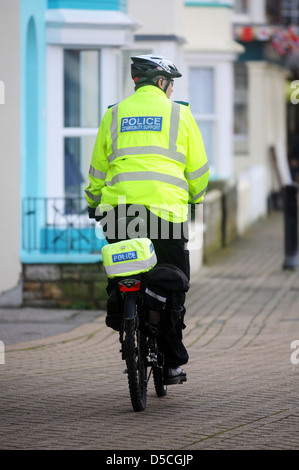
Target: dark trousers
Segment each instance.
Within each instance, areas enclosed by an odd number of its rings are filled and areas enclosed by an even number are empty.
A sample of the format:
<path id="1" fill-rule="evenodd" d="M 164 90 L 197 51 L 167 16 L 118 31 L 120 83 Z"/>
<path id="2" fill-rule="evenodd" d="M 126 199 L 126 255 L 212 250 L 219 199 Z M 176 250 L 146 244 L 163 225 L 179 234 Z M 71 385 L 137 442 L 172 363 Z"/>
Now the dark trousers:
<path id="1" fill-rule="evenodd" d="M 190 281 L 190 271 L 189 252 L 186 248 L 188 237 L 186 228 L 187 224 L 178 224 L 169 222 L 166 230 L 165 227 L 165 222 L 160 218 L 146 210 L 147 221 L 147 231 L 146 236 L 151 239 L 154 246 L 157 258 L 157 264 L 166 263 L 174 265 L 184 272 L 184 273 Z M 182 310 L 179 321 L 173 329 L 160 333 L 157 339 L 159 349 L 164 354 L 165 360 L 165 365 L 171 367 L 176 367 L 187 363 L 189 358 L 188 353 L 183 343 L 183 338 L 182 331 L 185 327 L 184 321 L 185 311 L 184 305 L 182 305 Z M 119 214 L 124 214 L 126 208 L 121 208 L 116 207 L 114 211 L 115 213 L 115 221 L 119 219 Z M 113 239 L 106 236 L 108 242 L 111 243 L 118 241 L 117 237 Z M 153 225 L 156 228 L 154 236 L 150 229 Z M 145 213 L 143 208 L 143 214 Z"/>
<path id="2" fill-rule="evenodd" d="M 189 252 L 186 248 L 187 238 L 185 233 L 184 235 L 184 224 L 178 224 L 178 225 L 170 223 L 169 230 L 169 239 L 159 238 L 155 239 L 151 238 L 154 246 L 157 258 L 157 264 L 165 263 L 174 265 L 180 269 L 187 277 L 190 281 L 190 271 Z M 165 365 L 171 367 L 176 367 L 187 363 L 189 358 L 188 353 L 183 343 L 183 336 L 182 331 L 185 327 L 184 321 L 185 311 L 184 305 L 182 305 L 182 310 L 179 321 L 174 327 L 174 328 L 165 332 L 161 332 L 157 339 L 159 350 L 164 354 L 165 360 Z M 173 236 L 177 236 L 178 232 L 181 234 L 180 238 L 173 238 Z M 161 230 L 159 230 L 157 235 L 161 235 Z M 151 218 L 153 218 L 153 214 L 151 214 Z"/>

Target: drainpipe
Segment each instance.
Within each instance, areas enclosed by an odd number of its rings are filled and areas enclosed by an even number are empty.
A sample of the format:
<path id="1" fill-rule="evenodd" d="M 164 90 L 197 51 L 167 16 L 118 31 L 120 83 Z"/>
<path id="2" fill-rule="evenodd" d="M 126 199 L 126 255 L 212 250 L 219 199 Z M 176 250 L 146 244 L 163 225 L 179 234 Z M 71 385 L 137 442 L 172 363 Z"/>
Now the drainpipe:
<path id="1" fill-rule="evenodd" d="M 298 185 L 294 183 L 285 186 L 283 190 L 284 198 L 284 234 L 285 238 L 284 242 L 285 246 L 285 258 L 283 266 L 283 269 L 287 269 L 294 270 L 298 265 Z"/>

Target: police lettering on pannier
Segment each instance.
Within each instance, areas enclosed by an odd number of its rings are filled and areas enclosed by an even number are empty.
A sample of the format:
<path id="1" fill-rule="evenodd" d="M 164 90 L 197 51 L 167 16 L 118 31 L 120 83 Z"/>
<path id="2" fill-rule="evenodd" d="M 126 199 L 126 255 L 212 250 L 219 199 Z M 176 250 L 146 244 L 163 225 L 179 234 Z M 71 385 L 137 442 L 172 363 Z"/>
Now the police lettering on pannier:
<path id="1" fill-rule="evenodd" d="M 135 259 L 137 259 L 137 252 L 135 251 L 130 251 L 132 252 L 120 253 L 112 255 L 112 259 L 113 263 L 125 261 Z"/>

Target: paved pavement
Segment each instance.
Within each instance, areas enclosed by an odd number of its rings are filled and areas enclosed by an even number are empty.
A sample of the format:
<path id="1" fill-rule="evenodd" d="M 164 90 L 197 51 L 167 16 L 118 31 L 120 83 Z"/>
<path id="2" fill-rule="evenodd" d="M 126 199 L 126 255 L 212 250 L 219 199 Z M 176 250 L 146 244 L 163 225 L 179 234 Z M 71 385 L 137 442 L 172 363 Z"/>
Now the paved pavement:
<path id="1" fill-rule="evenodd" d="M 127 378 L 123 373 L 124 365 L 120 358 L 117 333 L 105 327 L 103 315 L 87 319 L 86 323 L 74 327 L 65 321 L 66 332 L 45 337 L 45 331 L 35 340 L 21 343 L 5 345 L 5 364 L 0 365 L 0 396 L 1 410 L 0 449 L 36 449 L 81 450 L 94 449 L 110 451 L 112 456 L 123 450 L 134 452 L 149 449 L 152 453 L 161 450 L 177 454 L 202 450 L 299 449 L 299 273 L 281 269 L 284 259 L 282 214 L 276 212 L 268 219 L 257 224 L 243 237 L 232 244 L 194 279 L 187 299 L 188 311 L 185 341 L 191 359 L 185 367 L 188 379 L 185 384 L 168 387 L 167 397 L 156 398 L 152 382 L 149 387 L 147 409 L 138 414 L 132 410 L 128 393 Z"/>
<path id="2" fill-rule="evenodd" d="M 67 332 L 85 323 L 93 321 L 99 317 L 100 313 L 105 314 L 95 310 L 51 309 L 32 308 L 27 307 L 25 308 L 0 308 L 0 340 L 7 346 L 44 338 Z"/>

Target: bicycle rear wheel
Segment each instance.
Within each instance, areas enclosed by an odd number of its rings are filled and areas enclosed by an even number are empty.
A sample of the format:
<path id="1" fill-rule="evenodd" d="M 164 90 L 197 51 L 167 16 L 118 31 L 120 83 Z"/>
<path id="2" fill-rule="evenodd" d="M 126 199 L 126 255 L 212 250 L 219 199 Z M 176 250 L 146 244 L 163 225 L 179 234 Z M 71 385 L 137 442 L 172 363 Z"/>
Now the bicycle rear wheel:
<path id="1" fill-rule="evenodd" d="M 147 389 L 147 362 L 146 339 L 144 335 L 139 331 L 137 323 L 137 315 L 135 314 L 136 308 L 136 300 L 131 302 L 127 302 L 127 306 L 124 308 L 134 308 L 134 314 L 130 315 L 132 319 L 125 320 L 124 329 L 124 340 L 123 344 L 127 368 L 129 389 L 132 406 L 135 411 L 142 411 L 146 409 Z"/>

